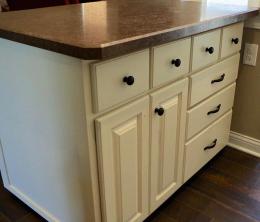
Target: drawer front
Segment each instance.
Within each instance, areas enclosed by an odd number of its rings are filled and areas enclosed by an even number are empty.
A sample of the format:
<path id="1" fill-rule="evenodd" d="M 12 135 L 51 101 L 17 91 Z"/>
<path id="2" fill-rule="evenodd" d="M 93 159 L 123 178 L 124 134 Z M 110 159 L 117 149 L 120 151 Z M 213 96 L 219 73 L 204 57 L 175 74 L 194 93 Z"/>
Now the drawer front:
<path id="1" fill-rule="evenodd" d="M 224 29 L 223 27 L 222 41 L 221 54 L 221 58 L 223 58 L 240 51 L 241 47 L 242 38 L 243 32 L 243 23 L 237 23 L 237 24 L 225 27 Z"/>
<path id="2" fill-rule="evenodd" d="M 94 111 L 97 112 L 124 101 L 145 91 L 149 89 L 149 50 L 146 50 L 139 52 L 115 59 L 103 62 L 97 63 L 92 65 L 91 75 L 93 88 L 92 87 L 93 95 Z"/>
<path id="3" fill-rule="evenodd" d="M 233 56 L 198 73 L 191 76 L 191 83 L 190 106 L 192 106 L 196 104 L 202 100 L 206 98 L 230 84 L 236 80 L 238 72 L 240 54 L 237 54 Z"/>
<path id="4" fill-rule="evenodd" d="M 232 111 L 230 111 L 218 120 L 212 125 L 208 128 L 203 131 L 185 145 L 185 166 L 184 181 L 186 181 L 191 177 L 202 167 L 211 159 L 223 148 L 227 145 L 229 137 L 230 127 L 231 121 Z"/>
<path id="5" fill-rule="evenodd" d="M 191 38 L 181 40 L 160 46 L 152 48 L 152 53 L 153 75 L 153 86 L 157 86 L 163 83 L 174 80 L 189 72 L 190 58 Z"/>
<path id="6" fill-rule="evenodd" d="M 207 126 L 218 118 L 232 108 L 234 100 L 235 90 L 236 85 L 234 82 L 233 84 L 224 89 L 215 95 L 211 97 L 205 101 L 187 112 L 187 125 L 188 123 L 187 132 L 187 139 L 189 139 L 201 130 Z"/>
<path id="7" fill-rule="evenodd" d="M 220 39 L 221 30 L 219 29 L 218 29 L 213 31 L 198 35 L 194 37 L 193 46 L 192 67 L 193 71 L 201 68 L 218 60 L 219 55 Z"/>

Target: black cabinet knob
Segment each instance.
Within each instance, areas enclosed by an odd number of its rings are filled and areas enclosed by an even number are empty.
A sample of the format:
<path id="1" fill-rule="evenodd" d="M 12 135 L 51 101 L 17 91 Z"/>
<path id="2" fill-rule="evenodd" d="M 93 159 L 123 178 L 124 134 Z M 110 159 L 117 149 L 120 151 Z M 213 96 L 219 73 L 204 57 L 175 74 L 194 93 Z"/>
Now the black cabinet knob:
<path id="1" fill-rule="evenodd" d="M 239 38 L 232 38 L 232 43 L 237 44 L 239 43 Z"/>
<path id="2" fill-rule="evenodd" d="M 155 113 L 156 113 L 160 116 L 162 116 L 164 113 L 164 108 L 160 107 L 161 108 L 155 108 Z"/>
<path id="3" fill-rule="evenodd" d="M 181 60 L 179 59 L 173 59 L 171 62 L 171 64 L 177 66 L 175 67 L 179 67 L 181 64 Z"/>
<path id="4" fill-rule="evenodd" d="M 126 76 L 123 78 L 123 82 L 124 82 L 128 85 L 133 85 L 135 80 L 133 76 Z"/>
<path id="5" fill-rule="evenodd" d="M 205 51 L 209 53 L 209 54 L 213 54 L 214 52 L 214 47 L 207 47 Z"/>

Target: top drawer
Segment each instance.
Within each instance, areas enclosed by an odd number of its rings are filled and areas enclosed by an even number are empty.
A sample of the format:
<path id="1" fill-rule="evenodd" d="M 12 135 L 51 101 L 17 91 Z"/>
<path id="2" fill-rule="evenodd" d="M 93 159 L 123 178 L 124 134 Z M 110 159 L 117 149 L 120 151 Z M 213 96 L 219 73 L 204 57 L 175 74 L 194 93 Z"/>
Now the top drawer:
<path id="1" fill-rule="evenodd" d="M 189 72 L 191 42 L 191 38 L 187 38 L 189 39 L 184 39 L 167 44 L 155 47 L 152 48 L 152 53 L 153 75 L 153 86 L 157 86 L 168 81 L 171 81 L 176 79 Z"/>
<path id="2" fill-rule="evenodd" d="M 220 37 L 221 30 L 217 28 L 217 30 L 212 31 L 201 34 L 194 37 L 193 48 L 192 65 L 192 69 L 193 71 L 201 68 L 218 60 L 219 55 Z"/>
<path id="3" fill-rule="evenodd" d="M 242 38 L 243 32 L 243 23 L 237 23 L 237 24 L 225 27 L 226 28 L 223 28 L 222 42 L 221 57 L 222 58 L 226 57 L 239 51 L 240 51 L 241 47 Z"/>
<path id="4" fill-rule="evenodd" d="M 237 54 L 233 56 L 208 68 L 202 71 L 191 76 L 191 80 L 190 101 L 190 106 L 192 106 L 220 90 L 229 84 L 230 84 L 236 80 L 238 72 L 240 54 Z"/>
<path id="5" fill-rule="evenodd" d="M 105 109 L 123 101 L 139 94 L 149 89 L 149 49 L 143 51 L 132 54 L 118 58 L 106 61 L 93 64 L 91 68 L 92 87 L 93 95 L 94 111 L 97 112 Z"/>

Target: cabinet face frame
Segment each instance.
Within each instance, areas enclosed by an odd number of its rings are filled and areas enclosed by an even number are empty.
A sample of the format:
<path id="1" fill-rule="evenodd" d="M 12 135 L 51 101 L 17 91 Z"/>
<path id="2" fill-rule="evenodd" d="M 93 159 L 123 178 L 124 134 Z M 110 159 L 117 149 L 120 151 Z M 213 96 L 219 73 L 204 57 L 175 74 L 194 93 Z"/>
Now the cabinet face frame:
<path id="1" fill-rule="evenodd" d="M 101 192 L 102 212 L 103 222 L 141 222 L 148 216 L 148 199 L 149 159 L 149 96 L 143 98 L 95 120 L 97 140 L 97 150 L 99 161 L 99 168 Z"/>
<path id="2" fill-rule="evenodd" d="M 188 79 L 184 79 L 161 89 L 152 94 L 151 95 L 151 137 L 150 180 L 150 212 L 154 211 L 160 205 L 182 185 L 182 172 L 183 160 L 185 128 L 187 105 L 188 83 Z M 161 117 L 153 111 L 158 107 L 164 108 L 164 113 Z"/>

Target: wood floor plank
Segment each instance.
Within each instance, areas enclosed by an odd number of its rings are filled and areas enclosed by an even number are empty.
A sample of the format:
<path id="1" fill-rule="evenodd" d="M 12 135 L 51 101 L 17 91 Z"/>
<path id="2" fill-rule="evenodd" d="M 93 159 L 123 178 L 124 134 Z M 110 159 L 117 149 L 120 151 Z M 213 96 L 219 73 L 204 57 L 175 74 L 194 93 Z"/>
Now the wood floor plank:
<path id="1" fill-rule="evenodd" d="M 12 222 L 12 221 L 8 219 L 10 218 L 8 218 L 3 214 L 0 212 L 0 222 Z"/>
<path id="2" fill-rule="evenodd" d="M 191 187 L 207 195 L 211 198 L 217 201 L 224 203 L 235 211 L 249 217 L 250 218 L 254 219 L 259 222 L 260 220 L 260 203 L 257 199 L 252 196 L 252 190 L 240 183 L 240 181 L 232 177 L 226 177 L 222 174 L 216 170 L 211 168 L 209 168 L 200 174 L 197 178 L 191 182 Z"/>
<path id="3" fill-rule="evenodd" d="M 260 171 L 246 167 L 239 163 L 231 161 L 225 158 L 217 158 L 219 159 L 215 159 L 208 164 L 208 168 L 213 168 L 219 171 L 223 176 L 228 177 L 233 177 L 240 181 L 240 183 L 246 186 L 251 189 L 255 190 L 259 190 L 259 194 L 260 192 Z"/>
<path id="4" fill-rule="evenodd" d="M 15 222 L 46 222 L 46 220 L 45 220 L 35 213 L 31 213 L 22 218 Z"/>
<path id="5" fill-rule="evenodd" d="M 243 215 L 238 212 L 234 211 L 225 204 L 220 201 L 213 199 L 207 195 L 194 189 L 188 185 L 181 189 L 179 193 L 178 191 L 174 196 L 177 200 L 184 203 L 188 205 L 192 208 L 202 212 L 207 215 L 212 217 L 214 222 L 216 221 L 227 222 L 251 222 L 256 221 Z"/>
<path id="6" fill-rule="evenodd" d="M 240 151 L 233 148 L 227 147 L 223 149 L 221 156 L 221 158 L 225 158 L 226 159 L 231 160 L 251 169 L 253 169 L 259 171 L 260 171 L 260 158 L 256 157 L 246 153 Z"/>
<path id="7" fill-rule="evenodd" d="M 191 222 L 189 221 L 196 222 L 209 222 L 213 221 L 213 218 L 207 215 L 201 211 L 195 209 L 182 202 L 179 201 L 173 197 L 167 202 L 161 210 L 161 212 L 169 217 L 174 219 L 175 221 L 182 222 Z"/>
<path id="8" fill-rule="evenodd" d="M 12 221 L 16 221 L 22 217 L 23 217 L 28 214 L 31 210 L 15 197 L 9 193 L 4 194 L 6 195 L 1 195 L 0 208 L 0 212 Z"/>
<path id="9" fill-rule="evenodd" d="M 175 220 L 174 219 L 169 217 L 166 215 L 159 212 L 156 212 L 154 213 L 148 218 L 143 222 L 179 222 Z"/>

